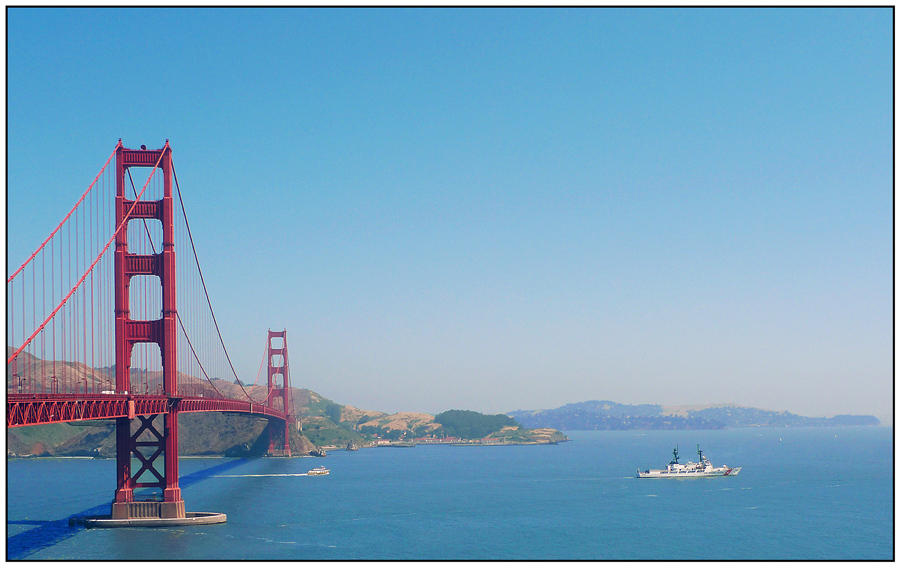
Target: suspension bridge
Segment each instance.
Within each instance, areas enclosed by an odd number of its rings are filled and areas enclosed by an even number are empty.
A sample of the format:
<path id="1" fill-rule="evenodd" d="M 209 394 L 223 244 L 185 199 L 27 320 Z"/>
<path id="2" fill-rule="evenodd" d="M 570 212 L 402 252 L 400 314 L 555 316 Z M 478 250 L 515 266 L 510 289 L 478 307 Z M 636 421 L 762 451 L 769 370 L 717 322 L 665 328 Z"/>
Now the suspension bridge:
<path id="1" fill-rule="evenodd" d="M 7 428 L 86 420 L 116 420 L 116 472 L 110 519 L 188 519 L 178 482 L 178 414 L 188 412 L 233 412 L 258 415 L 269 420 L 269 456 L 290 456 L 290 427 L 295 421 L 290 385 L 286 331 L 269 331 L 264 355 L 269 374 L 266 388 L 245 388 L 233 367 L 211 305 L 184 206 L 168 140 L 161 149 L 126 149 L 120 140 L 96 176 L 63 220 L 7 281 Z M 223 394 L 223 384 L 238 384 L 239 394 Z"/>

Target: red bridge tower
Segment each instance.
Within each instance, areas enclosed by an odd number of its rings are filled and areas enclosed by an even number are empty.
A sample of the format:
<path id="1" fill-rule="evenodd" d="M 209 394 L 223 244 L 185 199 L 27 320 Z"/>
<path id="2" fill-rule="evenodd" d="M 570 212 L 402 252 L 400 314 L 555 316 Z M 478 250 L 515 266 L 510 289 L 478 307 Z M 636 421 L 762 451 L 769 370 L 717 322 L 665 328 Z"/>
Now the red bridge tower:
<path id="1" fill-rule="evenodd" d="M 116 152 L 116 227 L 120 226 L 126 218 L 156 220 L 162 224 L 162 250 L 155 254 L 133 254 L 128 252 L 127 221 L 119 230 L 116 241 L 115 258 L 115 279 L 116 391 L 121 394 L 130 391 L 130 369 L 133 346 L 138 343 L 154 343 L 159 346 L 163 371 L 163 390 L 169 399 L 161 433 L 153 424 L 154 416 L 138 416 L 141 422 L 136 431 L 131 431 L 133 416 L 116 419 L 117 454 L 117 486 L 111 514 L 113 519 L 146 517 L 185 518 L 185 509 L 178 483 L 178 413 L 176 301 L 173 200 L 172 195 L 172 153 L 167 140 L 164 148 L 156 150 L 134 150 L 124 148 L 120 139 Z M 162 319 L 147 321 L 130 319 L 129 288 L 131 278 L 140 275 L 160 277 L 162 292 Z M 125 198 L 125 176 L 129 167 L 157 167 L 162 171 L 164 192 L 160 201 L 132 201 Z M 162 488 L 164 501 L 136 502 L 133 489 L 143 487 Z M 132 474 L 132 456 L 142 464 L 137 474 Z M 145 472 L 153 476 L 153 481 L 140 481 Z M 161 472 L 156 465 L 160 458 L 164 464 Z"/>

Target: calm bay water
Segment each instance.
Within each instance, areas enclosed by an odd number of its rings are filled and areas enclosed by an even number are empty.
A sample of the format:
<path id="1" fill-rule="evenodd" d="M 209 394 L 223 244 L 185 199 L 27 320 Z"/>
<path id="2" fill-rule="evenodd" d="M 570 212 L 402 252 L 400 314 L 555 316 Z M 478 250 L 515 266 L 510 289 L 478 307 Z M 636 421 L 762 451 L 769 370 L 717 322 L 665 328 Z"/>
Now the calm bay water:
<path id="1" fill-rule="evenodd" d="M 114 460 L 62 459 L 11 460 L 7 462 L 7 559 L 65 559 L 182 560 L 401 559 L 581 559 L 604 560 L 653 559 L 894 559 L 893 428 L 818 428 L 814 429 L 736 429 L 721 431 L 567 432 L 572 441 L 555 446 L 381 448 L 332 452 L 326 459 L 182 459 L 181 484 L 187 510 L 225 512 L 229 520 L 222 525 L 170 528 L 87 529 L 67 526 L 69 516 L 108 513 L 114 475 Z M 672 447 L 679 444 L 682 461 L 694 460 L 697 442 L 714 464 L 744 467 L 737 477 L 683 480 L 635 479 L 634 472 L 639 468 L 662 468 L 670 459 Z M 292 476 L 322 464 L 332 469 L 326 477 Z"/>

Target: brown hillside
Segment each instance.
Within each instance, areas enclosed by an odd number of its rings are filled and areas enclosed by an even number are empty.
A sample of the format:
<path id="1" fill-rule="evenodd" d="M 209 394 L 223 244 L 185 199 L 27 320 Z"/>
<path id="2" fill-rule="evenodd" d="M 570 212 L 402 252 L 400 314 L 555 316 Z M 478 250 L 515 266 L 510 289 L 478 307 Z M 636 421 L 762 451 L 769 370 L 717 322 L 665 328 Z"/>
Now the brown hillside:
<path id="1" fill-rule="evenodd" d="M 361 424 L 359 426 L 373 426 L 387 429 L 408 430 L 421 426 L 425 426 L 430 430 L 438 429 L 441 425 L 434 422 L 434 416 L 428 414 L 412 412 L 402 412 L 380 417 Z"/>

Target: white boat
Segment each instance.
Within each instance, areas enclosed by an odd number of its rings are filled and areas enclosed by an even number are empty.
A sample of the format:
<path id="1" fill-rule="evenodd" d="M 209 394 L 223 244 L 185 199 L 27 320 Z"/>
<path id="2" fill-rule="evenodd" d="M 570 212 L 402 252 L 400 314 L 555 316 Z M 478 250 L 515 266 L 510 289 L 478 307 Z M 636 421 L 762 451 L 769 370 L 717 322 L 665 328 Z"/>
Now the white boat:
<path id="1" fill-rule="evenodd" d="M 725 465 L 718 467 L 714 467 L 708 458 L 704 456 L 698 445 L 699 463 L 689 462 L 685 464 L 678 463 L 678 450 L 677 446 L 673 451 L 674 459 L 668 464 L 666 469 L 651 469 L 643 471 L 637 470 L 637 478 L 691 478 L 725 476 L 732 476 L 736 475 L 740 472 L 741 467 L 732 468 Z"/>
<path id="2" fill-rule="evenodd" d="M 331 471 L 325 467 L 322 466 L 309 470 L 307 474 L 311 476 L 324 475 L 328 475 Z"/>

